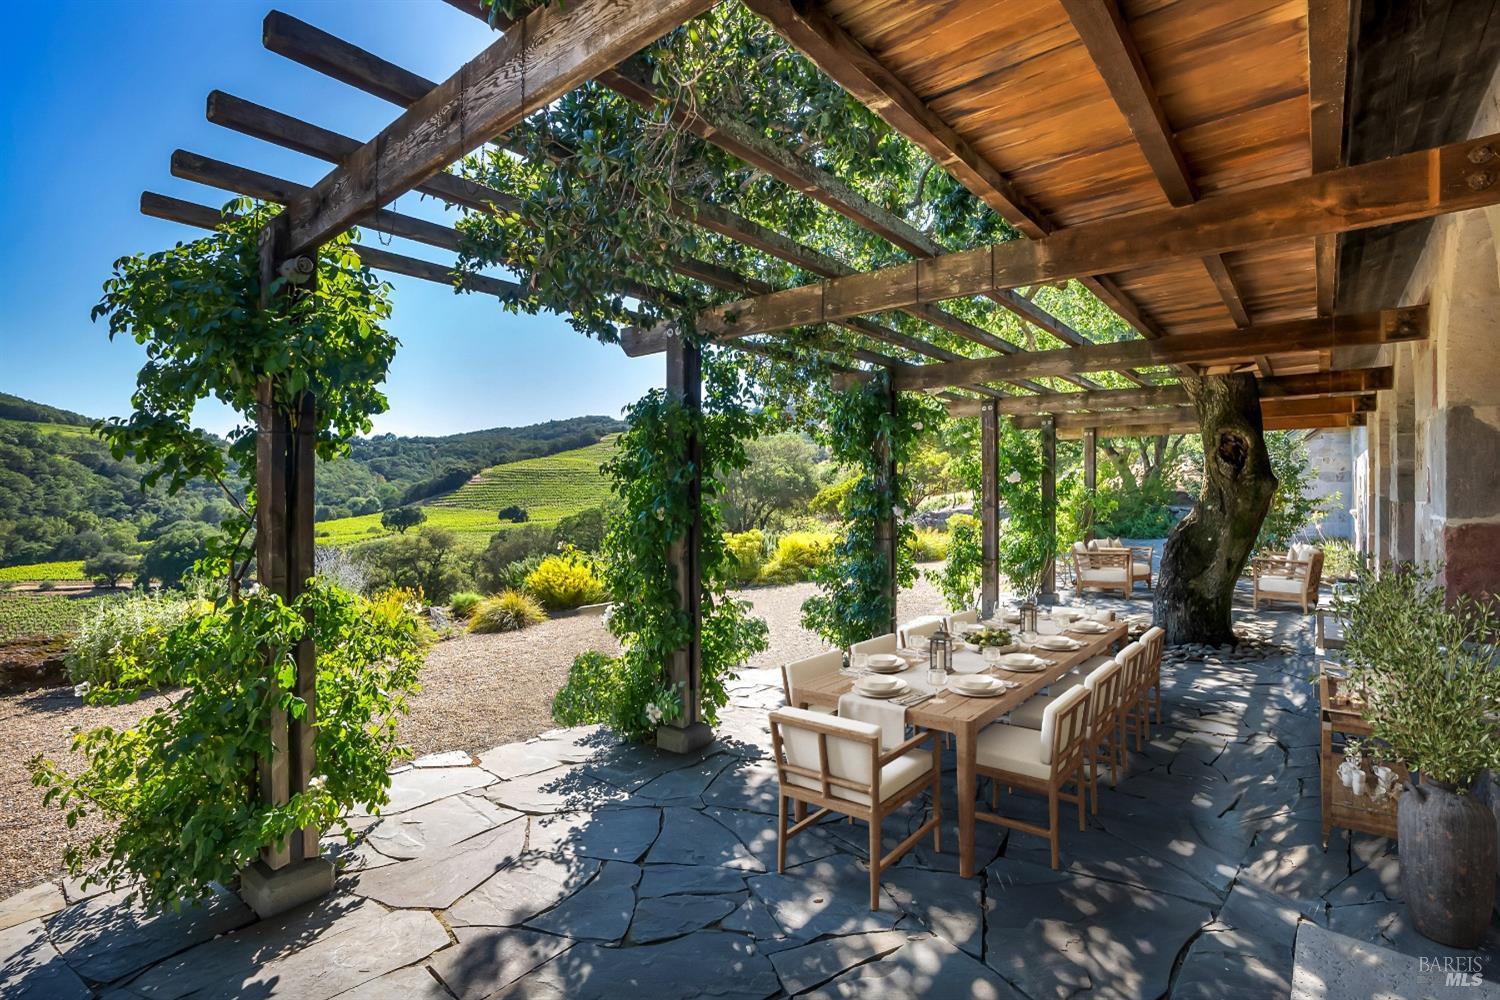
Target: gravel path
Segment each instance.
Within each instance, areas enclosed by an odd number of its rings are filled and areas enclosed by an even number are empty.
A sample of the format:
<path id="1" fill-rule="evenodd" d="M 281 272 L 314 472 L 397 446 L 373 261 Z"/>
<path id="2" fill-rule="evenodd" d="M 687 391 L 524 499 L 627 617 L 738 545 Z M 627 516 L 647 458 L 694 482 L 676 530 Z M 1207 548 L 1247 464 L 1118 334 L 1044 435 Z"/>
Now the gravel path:
<path id="1" fill-rule="evenodd" d="M 576 655 L 589 649 L 614 652 L 618 648 L 598 615 L 554 619 L 516 634 L 464 635 L 438 643 L 429 654 L 422 676 L 422 691 L 412 699 L 411 712 L 401 725 L 402 737 L 418 755 L 455 749 L 480 750 L 524 739 L 551 728 L 550 704 Z M 127 726 L 156 705 L 157 699 L 109 708 L 86 707 L 66 688 L 0 696 L 0 800 L 6 804 L 0 818 L 0 900 L 60 872 L 65 846 L 85 842 L 103 827 L 90 819 L 69 831 L 59 809 L 42 807 L 40 793 L 31 786 L 28 759 L 39 753 L 64 763 L 73 760 L 68 750 L 74 727 Z M 799 625 L 801 603 L 817 589 L 810 583 L 751 589 L 740 593 L 770 625 L 770 650 L 752 659 L 751 667 L 770 667 L 820 651 L 824 643 Z M 931 585 L 921 579 L 900 597 L 901 620 L 941 610 L 943 601 Z"/>

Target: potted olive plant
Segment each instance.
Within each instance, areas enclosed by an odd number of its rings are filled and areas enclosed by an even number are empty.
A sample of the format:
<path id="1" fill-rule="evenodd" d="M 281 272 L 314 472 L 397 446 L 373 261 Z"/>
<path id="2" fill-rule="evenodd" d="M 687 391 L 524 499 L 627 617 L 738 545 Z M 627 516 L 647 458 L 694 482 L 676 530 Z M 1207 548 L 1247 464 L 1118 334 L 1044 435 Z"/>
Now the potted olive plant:
<path id="1" fill-rule="evenodd" d="M 1347 651 L 1353 683 L 1363 687 L 1373 736 L 1413 773 L 1411 783 L 1399 800 L 1397 820 L 1403 892 L 1418 932 L 1452 947 L 1475 948 L 1484 937 L 1495 895 L 1497 832 L 1494 814 L 1473 795 L 1477 781 L 1489 770 L 1500 768 L 1500 668 L 1497 663 L 1500 622 L 1492 605 L 1464 598 L 1449 603 L 1430 570 L 1408 564 L 1363 571 L 1351 591 L 1335 601 L 1346 627 Z"/>

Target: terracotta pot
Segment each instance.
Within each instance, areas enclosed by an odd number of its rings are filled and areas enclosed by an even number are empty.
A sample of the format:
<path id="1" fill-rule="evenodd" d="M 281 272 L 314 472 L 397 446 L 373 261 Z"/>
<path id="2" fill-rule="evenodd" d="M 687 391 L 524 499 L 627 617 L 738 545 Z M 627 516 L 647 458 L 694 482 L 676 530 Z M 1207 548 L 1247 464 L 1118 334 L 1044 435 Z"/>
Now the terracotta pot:
<path id="1" fill-rule="evenodd" d="M 1397 815 L 1402 890 L 1417 930 L 1429 939 L 1454 948 L 1475 948 L 1481 943 L 1487 928 L 1495 897 L 1497 834 L 1494 814 L 1471 794 L 1460 794 L 1452 787 L 1425 778 L 1399 798 Z"/>

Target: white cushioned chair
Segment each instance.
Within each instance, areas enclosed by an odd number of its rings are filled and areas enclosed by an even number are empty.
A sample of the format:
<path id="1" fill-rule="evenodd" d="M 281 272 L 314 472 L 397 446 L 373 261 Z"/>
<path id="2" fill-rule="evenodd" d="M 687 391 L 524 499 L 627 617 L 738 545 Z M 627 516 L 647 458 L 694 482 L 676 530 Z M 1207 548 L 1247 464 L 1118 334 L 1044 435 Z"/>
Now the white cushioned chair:
<path id="1" fill-rule="evenodd" d="M 870 639 L 855 643 L 850 646 L 850 652 L 851 656 L 887 653 L 895 653 L 898 648 L 898 637 L 894 632 L 874 637 Z"/>
<path id="2" fill-rule="evenodd" d="M 933 732 L 923 732 L 882 752 L 878 725 L 787 708 L 770 713 L 773 754 L 779 780 L 777 870 L 784 872 L 787 840 L 833 812 L 864 820 L 869 824 L 870 910 L 879 909 L 879 876 L 930 831 L 935 851 L 940 849 L 941 790 L 939 749 Z M 881 835 L 883 818 L 930 789 L 932 815 L 890 853 L 883 853 Z M 787 801 L 796 804 L 797 822 L 787 826 Z M 816 805 L 818 811 L 802 818 L 803 805 Z"/>
<path id="3" fill-rule="evenodd" d="M 1149 650 L 1140 640 L 1127 644 L 1119 655 L 1124 671 L 1123 718 L 1126 737 L 1135 736 L 1137 750 L 1142 751 L 1150 729 L 1147 690 L 1149 686 Z"/>
<path id="4" fill-rule="evenodd" d="M 971 624 L 977 624 L 979 620 L 979 612 L 973 609 L 952 613 L 947 616 L 947 626 L 950 632 L 956 630 L 960 625 Z"/>
<path id="5" fill-rule="evenodd" d="M 1146 669 L 1146 695 L 1148 704 L 1154 711 L 1157 724 L 1161 724 L 1163 720 L 1161 677 L 1165 640 L 1164 629 L 1153 625 L 1144 632 L 1140 640 L 1147 650 Z"/>
<path id="6" fill-rule="evenodd" d="M 1092 662 L 1102 661 L 1082 679 L 1082 685 L 1091 692 L 1089 753 L 1090 757 L 1089 781 L 1092 792 L 1092 812 L 1098 813 L 1098 781 L 1099 761 L 1109 762 L 1111 788 L 1116 787 L 1118 775 L 1124 765 L 1123 698 L 1125 691 L 1123 665 L 1115 658 L 1101 657 Z M 1045 711 L 1061 697 L 1078 685 L 1071 685 L 1066 688 L 1031 698 L 1008 716 L 1007 721 L 1013 725 L 1039 730 L 1043 727 Z"/>
<path id="7" fill-rule="evenodd" d="M 1087 784 L 1090 690 L 1081 684 L 1059 697 L 1044 709 L 1041 731 L 999 722 L 981 731 L 976 742 L 976 772 L 994 781 L 991 804 L 998 799 L 998 785 L 1041 793 L 1048 798 L 1049 825 L 1045 828 L 995 813 L 978 812 L 976 818 L 1049 839 L 1052 868 L 1059 868 L 1059 801 L 1077 804 L 1079 830 L 1085 829 L 1085 797 Z M 975 789 L 960 789 L 958 794 L 974 794 Z M 1062 791 L 1070 785 L 1074 792 Z"/>
<path id="8" fill-rule="evenodd" d="M 947 624 L 946 618 L 941 615 L 922 616 L 900 626 L 897 633 L 899 646 L 909 648 L 915 645 L 923 645 L 922 640 L 941 629 L 945 628 Z"/>
<path id="9" fill-rule="evenodd" d="M 843 654 L 841 650 L 834 649 L 783 665 L 782 670 L 783 687 L 787 705 L 794 707 L 803 707 L 798 696 L 799 688 L 815 680 L 837 672 L 843 666 Z M 827 715 L 837 714 L 834 708 L 814 705 L 808 710 Z"/>
<path id="10" fill-rule="evenodd" d="M 1317 604 L 1324 558 L 1323 551 L 1310 544 L 1294 544 L 1285 556 L 1264 556 L 1254 559 L 1251 564 L 1253 584 L 1253 605 L 1257 610 L 1262 600 L 1287 602 L 1299 604 L 1304 614 Z"/>
<path id="11" fill-rule="evenodd" d="M 1075 542 L 1071 553 L 1074 564 L 1076 589 L 1080 592 L 1087 590 L 1115 590 L 1128 597 L 1133 584 L 1131 572 L 1131 556 L 1128 550 L 1102 547 L 1089 548 L 1082 542 Z"/>

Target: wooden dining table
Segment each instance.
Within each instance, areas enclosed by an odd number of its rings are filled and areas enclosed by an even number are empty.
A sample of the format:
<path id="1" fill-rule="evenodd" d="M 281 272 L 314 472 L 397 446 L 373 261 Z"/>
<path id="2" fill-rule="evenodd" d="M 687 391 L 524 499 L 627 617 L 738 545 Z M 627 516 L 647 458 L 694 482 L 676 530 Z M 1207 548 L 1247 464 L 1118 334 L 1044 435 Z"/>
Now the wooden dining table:
<path id="1" fill-rule="evenodd" d="M 1011 671 L 997 665 L 989 670 L 992 675 L 1019 685 L 1000 695 L 989 697 L 968 697 L 949 689 L 906 710 L 906 723 L 920 728 L 952 733 L 956 743 L 959 830 L 960 874 L 966 878 L 974 874 L 976 806 L 976 740 L 980 731 L 1087 660 L 1113 651 L 1128 637 L 1127 625 L 1121 621 L 1103 623 L 1109 631 L 1097 635 L 1065 633 L 1083 645 L 1075 651 L 1058 651 L 1031 646 L 1033 653 L 1053 663 L 1036 672 Z M 798 707 L 820 706 L 837 708 L 840 697 L 850 691 L 857 678 L 837 671 L 796 687 Z M 907 672 L 926 671 L 925 664 L 908 668 Z"/>

